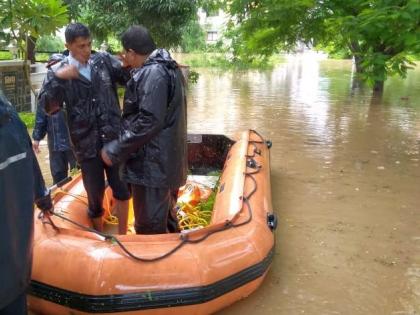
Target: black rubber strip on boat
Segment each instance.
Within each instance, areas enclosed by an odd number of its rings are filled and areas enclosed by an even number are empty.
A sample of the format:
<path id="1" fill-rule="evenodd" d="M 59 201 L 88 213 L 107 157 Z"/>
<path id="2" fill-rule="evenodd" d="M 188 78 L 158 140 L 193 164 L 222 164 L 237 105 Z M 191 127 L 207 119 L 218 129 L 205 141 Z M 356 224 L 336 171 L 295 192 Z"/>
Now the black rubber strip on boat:
<path id="1" fill-rule="evenodd" d="M 173 307 L 191 305 L 204 303 L 219 297 L 244 285 L 262 276 L 268 269 L 273 259 L 274 253 L 274 248 L 272 248 L 266 257 L 260 262 L 228 277 L 206 286 L 167 290 L 142 292 L 125 294 L 105 295 L 100 296 L 81 294 L 52 286 L 36 281 L 32 280 L 30 286 L 28 293 L 38 298 L 73 309 L 90 313 L 109 313 Z"/>

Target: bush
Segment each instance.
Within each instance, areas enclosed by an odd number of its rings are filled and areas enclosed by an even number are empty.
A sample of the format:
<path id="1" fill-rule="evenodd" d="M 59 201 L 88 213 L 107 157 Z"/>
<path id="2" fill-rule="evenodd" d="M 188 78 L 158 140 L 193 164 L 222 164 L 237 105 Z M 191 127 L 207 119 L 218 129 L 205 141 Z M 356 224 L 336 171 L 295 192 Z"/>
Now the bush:
<path id="1" fill-rule="evenodd" d="M 274 55 L 268 58 L 256 58 L 252 60 L 242 60 L 239 58 L 235 57 L 230 53 L 195 53 L 193 54 L 186 54 L 183 58 L 183 63 L 188 65 L 192 68 L 215 68 L 236 70 L 257 69 L 271 69 L 276 65 L 280 63 L 284 62 L 284 58 L 279 55 Z"/>
<path id="2" fill-rule="evenodd" d="M 58 52 L 59 52 L 63 51 L 65 47 L 62 39 L 58 37 L 54 36 L 42 36 L 37 40 L 36 45 L 36 51 Z"/>
<path id="3" fill-rule="evenodd" d="M 195 20 L 190 22 L 184 27 L 183 31 L 182 40 L 180 45 L 183 52 L 187 52 L 202 51 L 206 48 L 205 37 L 205 33 L 197 21 Z"/>
<path id="4" fill-rule="evenodd" d="M 36 61 L 39 62 L 47 62 L 50 58 L 50 54 L 48 53 L 36 53 Z"/>
<path id="5" fill-rule="evenodd" d="M 35 125 L 35 114 L 31 112 L 21 112 L 20 111 L 19 116 L 21 119 L 25 124 L 28 129 L 33 129 Z"/>
<path id="6" fill-rule="evenodd" d="M 10 52 L 6 51 L 0 51 L 0 60 L 11 60 L 12 58 L 12 54 Z"/>

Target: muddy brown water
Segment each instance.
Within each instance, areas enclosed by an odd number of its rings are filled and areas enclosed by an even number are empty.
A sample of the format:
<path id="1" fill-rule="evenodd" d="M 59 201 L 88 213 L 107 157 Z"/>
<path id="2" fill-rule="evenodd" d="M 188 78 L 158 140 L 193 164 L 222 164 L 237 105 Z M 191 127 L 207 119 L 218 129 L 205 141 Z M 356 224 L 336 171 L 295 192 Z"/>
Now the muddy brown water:
<path id="1" fill-rule="evenodd" d="M 273 70 L 234 72 L 199 69 L 199 81 L 188 89 L 188 128 L 190 133 L 215 133 L 233 136 L 236 132 L 250 128 L 256 130 L 272 141 L 271 160 L 273 207 L 279 217 L 279 224 L 276 234 L 276 254 L 270 270 L 260 288 L 247 298 L 223 310 L 219 314 L 271 314 L 288 315 L 303 314 L 384 315 L 420 315 L 420 66 L 410 72 L 406 80 L 392 78 L 387 81 L 382 98 L 373 97 L 369 89 L 351 88 L 352 70 L 350 61 L 319 60 L 315 55 L 293 56 Z M 47 167 L 44 147 L 40 160 L 45 174 L 51 182 Z"/>

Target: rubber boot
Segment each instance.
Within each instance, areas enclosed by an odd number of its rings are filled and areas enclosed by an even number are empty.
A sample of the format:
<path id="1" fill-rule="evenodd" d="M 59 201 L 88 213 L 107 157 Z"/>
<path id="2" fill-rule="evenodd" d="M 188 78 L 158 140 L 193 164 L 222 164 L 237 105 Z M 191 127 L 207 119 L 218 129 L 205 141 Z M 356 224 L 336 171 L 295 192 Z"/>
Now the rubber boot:
<path id="1" fill-rule="evenodd" d="M 95 218 L 91 219 L 93 224 L 94 229 L 98 231 L 99 232 L 103 232 L 103 224 L 102 217 L 97 217 L 99 218 Z"/>

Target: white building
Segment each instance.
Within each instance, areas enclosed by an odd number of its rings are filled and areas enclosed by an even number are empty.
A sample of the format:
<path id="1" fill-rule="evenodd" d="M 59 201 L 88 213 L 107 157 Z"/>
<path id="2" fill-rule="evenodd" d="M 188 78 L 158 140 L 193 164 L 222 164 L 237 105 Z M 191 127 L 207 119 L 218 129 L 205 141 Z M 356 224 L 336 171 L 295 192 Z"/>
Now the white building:
<path id="1" fill-rule="evenodd" d="M 199 23 L 206 33 L 206 42 L 211 44 L 212 43 L 216 43 L 220 38 L 221 40 L 222 35 L 225 30 L 228 19 L 228 15 L 223 11 L 219 10 L 212 12 L 207 12 L 200 8 L 198 11 Z"/>

